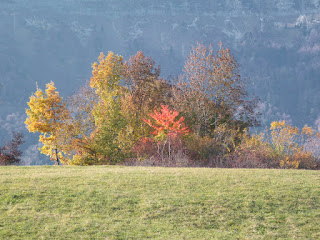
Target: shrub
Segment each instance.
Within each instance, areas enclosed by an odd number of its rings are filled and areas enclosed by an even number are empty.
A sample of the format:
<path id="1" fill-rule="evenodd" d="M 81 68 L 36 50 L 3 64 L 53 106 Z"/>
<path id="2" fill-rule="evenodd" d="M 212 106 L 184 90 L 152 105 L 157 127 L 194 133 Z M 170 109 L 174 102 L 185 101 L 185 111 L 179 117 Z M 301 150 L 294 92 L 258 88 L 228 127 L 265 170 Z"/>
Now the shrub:
<path id="1" fill-rule="evenodd" d="M 256 135 L 254 134 L 251 136 L 247 134 L 244 134 L 240 144 L 236 148 L 234 152 L 230 154 L 227 158 L 227 163 L 228 167 L 243 168 L 273 168 L 279 166 L 276 160 L 276 156 L 270 144 L 264 140 L 264 134 Z"/>
<path id="2" fill-rule="evenodd" d="M 220 161 L 217 161 L 217 160 L 221 154 L 221 145 L 213 138 L 207 136 L 203 137 L 199 137 L 198 135 L 192 134 L 186 138 L 185 143 L 186 148 L 189 159 L 192 159 L 193 165 L 198 166 L 216 167 Z"/>
<path id="3" fill-rule="evenodd" d="M 137 159 L 142 160 L 150 157 L 154 155 L 157 150 L 156 144 L 152 138 L 143 138 L 135 144 L 132 150 L 132 152 L 136 155 Z"/>
<path id="4" fill-rule="evenodd" d="M 303 169 L 316 169 L 318 166 L 317 157 L 316 157 L 310 152 L 302 151 L 300 151 L 296 153 L 292 156 L 292 158 L 294 162 L 298 162 L 298 168 Z"/>
<path id="5" fill-rule="evenodd" d="M 16 165 L 20 163 L 21 161 L 20 157 L 22 156 L 22 152 L 23 151 L 19 150 L 20 145 L 24 143 L 23 136 L 21 133 L 18 133 L 12 132 L 13 137 L 11 141 L 4 146 L 0 148 L 0 165 Z"/>

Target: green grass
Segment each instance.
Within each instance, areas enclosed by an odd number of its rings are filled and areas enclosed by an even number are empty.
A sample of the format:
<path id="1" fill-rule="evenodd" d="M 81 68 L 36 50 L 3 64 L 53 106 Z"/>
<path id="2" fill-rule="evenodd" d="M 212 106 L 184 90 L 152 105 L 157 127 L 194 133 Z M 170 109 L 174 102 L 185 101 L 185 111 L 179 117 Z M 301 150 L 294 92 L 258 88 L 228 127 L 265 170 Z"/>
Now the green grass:
<path id="1" fill-rule="evenodd" d="M 87 167 L 73 167 L 44 166 L 40 167 L 0 167 L 0 239 L 172 239 L 320 239 L 320 171 L 284 170 L 218 169 L 116 167 L 101 166 Z"/>

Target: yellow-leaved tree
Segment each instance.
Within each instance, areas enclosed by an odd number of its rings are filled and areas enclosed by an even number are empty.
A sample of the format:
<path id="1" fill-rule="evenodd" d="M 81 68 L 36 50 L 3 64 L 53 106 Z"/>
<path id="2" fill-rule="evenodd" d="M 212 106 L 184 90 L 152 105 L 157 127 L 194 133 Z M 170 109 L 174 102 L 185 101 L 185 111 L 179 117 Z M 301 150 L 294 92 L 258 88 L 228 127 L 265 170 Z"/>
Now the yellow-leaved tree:
<path id="1" fill-rule="evenodd" d="M 38 88 L 36 92 L 30 97 L 30 101 L 28 103 L 29 109 L 25 109 L 28 116 L 25 123 L 29 132 L 40 132 L 39 141 L 44 145 L 39 150 L 44 154 L 48 156 L 59 165 L 68 161 L 63 154 L 69 151 L 65 148 L 70 144 L 66 144 L 67 139 L 64 136 L 66 132 L 71 126 L 68 125 L 69 114 L 66 108 L 66 106 L 55 87 L 53 82 L 49 82 L 46 86 L 45 92 Z"/>
<path id="2" fill-rule="evenodd" d="M 121 160 L 124 156 L 128 145 L 124 144 L 124 139 L 123 135 L 127 125 L 126 118 L 123 113 L 121 107 L 122 101 L 124 94 L 127 90 L 120 83 L 123 78 L 123 56 L 117 55 L 110 51 L 106 57 L 102 52 L 100 55 L 97 62 L 92 65 L 93 70 L 90 82 L 90 86 L 95 92 L 98 99 L 92 110 L 92 114 L 94 118 L 96 128 L 94 138 L 95 151 L 97 152 L 97 164 L 114 164 Z"/>
<path id="3" fill-rule="evenodd" d="M 270 143 L 274 150 L 277 157 L 280 161 L 279 164 L 280 168 L 302 168 L 311 169 L 316 168 L 317 164 L 317 157 L 312 151 L 309 147 L 312 140 L 316 139 L 318 134 L 314 132 L 312 128 L 305 125 L 301 131 L 296 127 L 294 127 L 288 124 L 284 121 L 276 121 L 272 122 L 270 127 L 271 133 Z"/>

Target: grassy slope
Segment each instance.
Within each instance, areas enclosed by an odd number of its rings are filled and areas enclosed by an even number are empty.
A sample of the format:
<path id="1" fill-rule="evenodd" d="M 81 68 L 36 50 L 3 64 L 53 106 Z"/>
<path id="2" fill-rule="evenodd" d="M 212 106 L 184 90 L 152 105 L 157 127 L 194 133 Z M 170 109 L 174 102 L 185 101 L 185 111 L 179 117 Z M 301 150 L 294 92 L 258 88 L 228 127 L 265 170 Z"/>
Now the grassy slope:
<path id="1" fill-rule="evenodd" d="M 275 170 L 202 169 L 111 167 L 65 167 L 0 167 L 0 239 L 127 239 L 155 238 L 164 239 L 261 239 L 290 238 L 305 239 L 320 239 L 320 171 Z"/>

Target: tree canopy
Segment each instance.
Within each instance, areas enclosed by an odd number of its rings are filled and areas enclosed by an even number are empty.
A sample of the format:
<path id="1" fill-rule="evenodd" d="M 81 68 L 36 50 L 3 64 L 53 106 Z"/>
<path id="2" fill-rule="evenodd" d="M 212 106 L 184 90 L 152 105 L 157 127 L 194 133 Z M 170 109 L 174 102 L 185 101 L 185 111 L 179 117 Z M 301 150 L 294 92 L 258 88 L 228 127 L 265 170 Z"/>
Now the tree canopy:
<path id="1" fill-rule="evenodd" d="M 118 164 L 122 163 L 141 164 L 146 161 L 155 165 L 178 166 L 251 167 L 315 168 L 318 166 L 316 152 L 307 149 L 314 149 L 320 135 L 307 126 L 300 132 L 297 128 L 280 121 L 272 123 L 270 131 L 260 135 L 251 133 L 250 128 L 259 125 L 259 114 L 257 110 L 257 99 L 246 91 L 246 80 L 241 76 L 239 64 L 229 49 L 220 44 L 216 52 L 213 47 L 197 44 L 186 59 L 182 74 L 175 81 L 170 82 L 161 77 L 160 66 L 157 66 L 153 59 L 144 55 L 142 51 L 126 60 L 121 56 L 109 51 L 106 56 L 102 53 L 92 65 L 92 75 L 89 82 L 65 102 L 56 89 L 53 82 L 47 84 L 45 92 L 39 89 L 31 96 L 26 112 L 28 116 L 25 122 L 29 131 L 40 133 L 39 141 L 43 144 L 41 151 L 57 163 L 81 165 L 102 164 Z"/>

